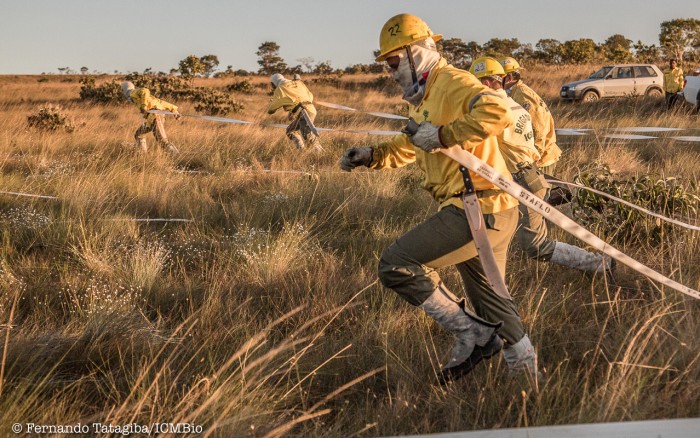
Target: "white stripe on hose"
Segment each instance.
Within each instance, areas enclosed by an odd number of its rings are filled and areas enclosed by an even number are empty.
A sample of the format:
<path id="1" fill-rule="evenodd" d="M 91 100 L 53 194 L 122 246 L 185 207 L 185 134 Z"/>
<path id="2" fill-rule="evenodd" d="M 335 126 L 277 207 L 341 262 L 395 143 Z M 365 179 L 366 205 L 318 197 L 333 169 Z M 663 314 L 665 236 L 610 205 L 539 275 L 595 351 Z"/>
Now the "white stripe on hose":
<path id="1" fill-rule="evenodd" d="M 184 117 L 196 118 L 227 123 L 251 125 L 256 125 L 275 128 L 286 129 L 287 125 L 282 124 L 260 123 L 228 118 L 208 116 L 190 115 L 180 114 Z M 355 133 L 358 134 L 385 135 L 394 135 L 401 133 L 398 131 L 366 130 L 346 130 L 316 127 L 317 131 Z M 166 115 L 175 115 L 172 112 L 159 110 L 151 110 L 147 113 Z"/>
<path id="2" fill-rule="evenodd" d="M 700 231 L 700 227 L 688 224 L 662 215 L 651 211 L 609 194 L 599 190 L 586 186 L 559 180 L 554 180 L 546 179 L 550 184 L 576 187 L 599 195 L 625 205 L 649 215 L 660 219 L 667 222 L 693 230 Z"/>
<path id="3" fill-rule="evenodd" d="M 700 292 L 679 283 L 659 273 L 626 255 L 602 240 L 530 192 L 524 189 L 513 181 L 508 179 L 470 153 L 457 146 L 445 149 L 440 149 L 440 151 L 454 160 L 483 177 L 514 197 L 524 205 L 538 212 L 544 217 L 572 235 L 640 273 L 667 286 L 696 299 L 700 299 Z"/>
<path id="4" fill-rule="evenodd" d="M 46 195 L 39 195 L 27 193 L 18 192 L 0 191 L 0 194 L 5 194 L 17 196 L 30 197 L 45 199 L 55 199 L 53 200 L 59 199 L 58 197 Z"/>
<path id="5" fill-rule="evenodd" d="M 371 111 L 367 111 L 359 110 L 342 105 L 336 104 L 320 101 L 314 101 L 313 104 L 323 106 L 329 108 L 347 111 L 355 112 L 359 112 L 379 117 L 391 119 L 402 120 L 408 120 L 408 118 L 403 116 L 388 113 Z"/>

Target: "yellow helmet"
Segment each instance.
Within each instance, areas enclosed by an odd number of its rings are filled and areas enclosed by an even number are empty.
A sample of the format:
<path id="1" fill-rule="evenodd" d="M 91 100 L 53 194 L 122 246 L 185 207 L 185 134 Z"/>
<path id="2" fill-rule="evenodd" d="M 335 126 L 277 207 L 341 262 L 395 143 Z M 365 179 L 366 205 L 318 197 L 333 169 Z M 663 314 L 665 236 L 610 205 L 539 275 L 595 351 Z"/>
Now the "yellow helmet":
<path id="1" fill-rule="evenodd" d="M 506 74 L 502 65 L 494 58 L 485 56 L 478 58 L 472 62 L 469 72 L 473 74 L 478 78 L 481 78 L 487 76 L 495 76 L 493 75 L 504 76 Z"/>
<path id="2" fill-rule="evenodd" d="M 511 57 L 503 57 L 498 60 L 503 67 L 506 74 L 523 69 L 515 59 Z"/>
<path id="3" fill-rule="evenodd" d="M 381 62 L 385 60 L 388 54 L 396 50 L 409 45 L 426 39 L 431 38 L 436 42 L 444 37 L 439 34 L 434 34 L 425 22 L 420 18 L 411 14 L 399 14 L 389 19 L 382 28 L 380 35 L 380 53 L 375 62 Z"/>

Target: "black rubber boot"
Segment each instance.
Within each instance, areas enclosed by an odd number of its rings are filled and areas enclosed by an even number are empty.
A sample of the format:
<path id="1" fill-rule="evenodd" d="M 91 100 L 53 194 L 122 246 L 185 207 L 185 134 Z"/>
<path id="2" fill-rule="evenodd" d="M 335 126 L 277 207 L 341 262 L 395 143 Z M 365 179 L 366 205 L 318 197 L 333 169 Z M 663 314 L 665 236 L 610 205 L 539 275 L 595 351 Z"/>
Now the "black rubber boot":
<path id="1" fill-rule="evenodd" d="M 440 385 L 444 386 L 466 375 L 482 361 L 490 358 L 502 350 L 503 346 L 503 342 L 495 332 L 493 335 L 483 347 L 478 345 L 475 346 L 473 351 L 467 360 L 456 366 L 448 368 L 444 368 L 439 375 L 439 381 Z"/>

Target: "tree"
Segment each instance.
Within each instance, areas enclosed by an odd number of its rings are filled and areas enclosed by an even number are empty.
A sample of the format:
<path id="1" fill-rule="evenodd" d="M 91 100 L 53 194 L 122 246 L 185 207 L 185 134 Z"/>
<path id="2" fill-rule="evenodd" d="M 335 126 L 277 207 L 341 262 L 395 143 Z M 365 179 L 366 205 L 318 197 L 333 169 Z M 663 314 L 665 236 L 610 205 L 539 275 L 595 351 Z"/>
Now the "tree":
<path id="1" fill-rule="evenodd" d="M 638 62 L 647 63 L 656 63 L 659 58 L 659 49 L 655 44 L 649 45 L 645 45 L 640 39 L 633 46 L 635 53 L 635 57 Z"/>
<path id="2" fill-rule="evenodd" d="M 334 69 L 332 67 L 330 63 L 330 61 L 326 61 L 317 64 L 312 72 L 321 75 L 327 75 L 333 73 Z"/>
<path id="3" fill-rule="evenodd" d="M 681 61 L 685 58 L 692 61 L 700 59 L 700 20 L 696 19 L 676 19 L 668 21 L 661 22 L 661 30 L 659 36 L 659 40 L 667 56 L 672 57 Z"/>
<path id="4" fill-rule="evenodd" d="M 287 69 L 287 65 L 279 55 L 280 46 L 276 43 L 271 41 L 266 41 L 260 45 L 256 54 L 259 58 L 258 63 L 260 66 L 259 73 L 270 75 L 276 73 L 285 72 Z"/>
<path id="5" fill-rule="evenodd" d="M 206 77 L 210 77 L 219 65 L 219 61 L 217 56 L 212 54 L 208 54 L 201 57 L 200 61 L 204 69 L 203 73 Z"/>
<path id="6" fill-rule="evenodd" d="M 490 56 L 496 57 L 503 56 L 512 56 L 513 54 L 521 45 L 517 38 L 505 39 L 496 38 L 492 38 L 483 45 L 483 49 L 489 57 Z"/>
<path id="7" fill-rule="evenodd" d="M 473 59 L 466 43 L 460 38 L 451 38 L 446 40 L 440 41 L 440 50 L 448 62 L 458 68 L 465 69 L 469 66 Z"/>
<path id="8" fill-rule="evenodd" d="M 622 63 L 630 61 L 633 57 L 630 48 L 633 42 L 620 34 L 616 34 L 609 37 L 602 45 L 603 51 L 607 60 L 617 63 Z"/>
<path id="9" fill-rule="evenodd" d="M 564 43 L 562 47 L 562 62 L 566 63 L 581 64 L 587 63 L 593 61 L 596 56 L 597 44 L 591 39 L 580 39 L 576 40 L 571 40 Z"/>
<path id="10" fill-rule="evenodd" d="M 549 64 L 560 64 L 562 61 L 562 43 L 558 40 L 549 38 L 551 39 L 541 39 L 536 43 L 533 57 L 536 59 Z"/>
<path id="11" fill-rule="evenodd" d="M 296 60 L 301 64 L 302 65 L 303 65 L 306 70 L 306 72 L 312 72 L 315 61 L 313 57 L 304 57 Z"/>
<path id="12" fill-rule="evenodd" d="M 84 66 L 80 68 L 81 74 L 87 74 L 87 73 L 89 70 L 89 68 L 85 66 Z"/>
<path id="13" fill-rule="evenodd" d="M 181 76 L 186 80 L 192 82 L 195 76 L 204 72 L 205 67 L 200 58 L 194 55 L 190 55 L 179 62 L 179 71 Z"/>

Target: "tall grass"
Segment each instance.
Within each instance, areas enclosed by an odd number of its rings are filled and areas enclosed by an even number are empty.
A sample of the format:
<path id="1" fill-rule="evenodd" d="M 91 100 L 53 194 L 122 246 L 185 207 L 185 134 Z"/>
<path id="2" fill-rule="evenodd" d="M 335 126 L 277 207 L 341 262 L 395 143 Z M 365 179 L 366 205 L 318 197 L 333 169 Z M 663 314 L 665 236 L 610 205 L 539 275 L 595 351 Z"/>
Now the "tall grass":
<path id="1" fill-rule="evenodd" d="M 77 100 L 80 83 L 29 77 L 0 77 L 0 162 L 2 190 L 54 195 L 57 201 L 0 195 L 0 352 L 0 431 L 8 431 L 13 423 L 73 424 L 98 422 L 115 424 L 164 422 L 201 424 L 204 436 L 372 436 L 487 428 L 699 416 L 697 394 L 700 389 L 698 303 L 620 267 L 616 286 L 571 270 L 527 260 L 515 247 L 510 254 L 507 279 L 546 373 L 537 386 L 508 378 L 503 361 L 497 357 L 447 389 L 436 386 L 436 374 L 451 344 L 449 335 L 376 281 L 376 262 L 383 248 L 436 210 L 428 195 L 419 190 L 420 172 L 412 167 L 393 171 L 340 173 L 336 163 L 345 147 L 372 145 L 378 138 L 354 134 L 324 133 L 325 152 L 297 151 L 279 129 L 213 123 L 196 119 L 166 120 L 166 130 L 182 153 L 172 158 L 152 144 L 147 155 L 136 153 L 130 143 L 141 118 L 133 106 L 92 106 Z M 604 163 L 623 178 L 655 172 L 697 184 L 700 155 L 696 145 L 663 138 L 650 141 L 607 140 L 598 132 L 586 137 L 561 137 L 563 156 L 558 175 L 571 180 L 578 172 Z M 662 101 L 628 98 L 585 106 L 554 100 L 560 84 L 587 75 L 593 67 L 536 67 L 527 71 L 526 80 L 548 100 L 558 126 L 584 128 L 631 126 L 694 127 L 698 120 L 686 112 L 664 113 Z M 672 230 L 655 240 L 629 239 L 619 244 L 630 256 L 691 286 L 700 288 L 700 238 L 692 231 Z M 362 109 L 395 112 L 406 110 L 397 93 L 372 88 L 373 76 L 345 76 L 336 86 L 309 84 L 317 99 Z M 27 116 L 45 103 L 58 103 L 78 123 L 76 132 L 41 133 L 26 127 Z M 397 130 L 401 123 L 319 107 L 319 127 Z M 237 94 L 247 108 L 234 118 L 284 124 L 284 114 L 265 115 L 267 78 L 254 77 L 255 94 Z M 440 273 L 454 291 L 462 290 L 458 274 L 449 268 Z M 139 218 L 183 218 L 193 222 L 151 223 L 128 221 Z M 201 80 L 199 85 L 223 88 L 239 78 Z M 608 240 L 618 231 L 600 222 L 591 229 Z M 553 236 L 573 243 L 574 239 L 552 228 Z M 180 111 L 194 115 L 191 103 L 184 102 Z"/>

